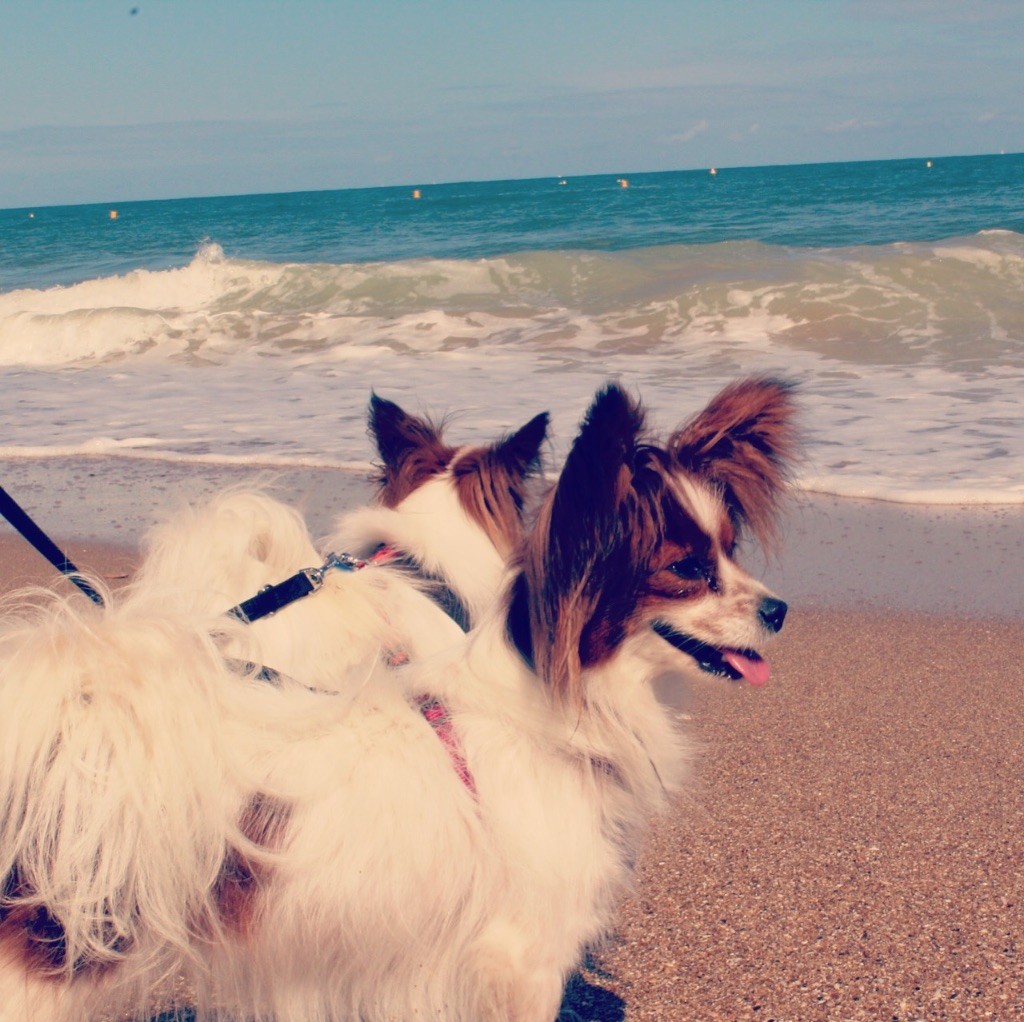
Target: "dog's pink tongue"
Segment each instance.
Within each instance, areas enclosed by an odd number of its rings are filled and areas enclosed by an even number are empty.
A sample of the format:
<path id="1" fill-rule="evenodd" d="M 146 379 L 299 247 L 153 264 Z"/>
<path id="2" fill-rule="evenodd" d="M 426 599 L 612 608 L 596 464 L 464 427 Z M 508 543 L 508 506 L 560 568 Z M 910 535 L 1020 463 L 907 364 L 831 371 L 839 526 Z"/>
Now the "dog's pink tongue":
<path id="1" fill-rule="evenodd" d="M 736 651 L 727 650 L 722 652 L 724 660 L 751 685 L 760 686 L 766 685 L 770 678 L 770 667 L 767 662 L 759 657 L 755 659 L 747 657 Z"/>

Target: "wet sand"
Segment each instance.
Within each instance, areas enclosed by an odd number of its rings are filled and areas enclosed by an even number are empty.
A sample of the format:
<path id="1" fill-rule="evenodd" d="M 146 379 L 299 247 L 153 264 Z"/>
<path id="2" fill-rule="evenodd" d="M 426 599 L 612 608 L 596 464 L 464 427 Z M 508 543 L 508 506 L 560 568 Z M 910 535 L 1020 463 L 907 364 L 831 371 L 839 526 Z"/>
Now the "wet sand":
<path id="1" fill-rule="evenodd" d="M 703 749 L 693 789 L 655 829 L 640 862 L 636 894 L 625 903 L 618 932 L 571 988 L 562 1017 L 607 1022 L 889 1020 L 1024 1020 L 1024 668 L 1024 508 L 923 508 L 805 497 L 790 511 L 782 550 L 765 575 L 792 609 L 772 656 L 774 680 L 762 689 L 700 681 L 687 702 L 688 726 Z M 129 573 L 141 535 L 168 502 L 192 497 L 252 473 L 97 460 L 58 474 L 56 463 L 8 463 L 3 484 L 56 536 L 63 536 L 71 559 L 116 581 Z M 333 513 L 366 499 L 364 478 L 297 472 L 284 479 L 283 495 L 307 507 L 315 535 L 327 531 Z M 0 533 L 1 588 L 54 580 L 51 569 L 17 537 Z"/>

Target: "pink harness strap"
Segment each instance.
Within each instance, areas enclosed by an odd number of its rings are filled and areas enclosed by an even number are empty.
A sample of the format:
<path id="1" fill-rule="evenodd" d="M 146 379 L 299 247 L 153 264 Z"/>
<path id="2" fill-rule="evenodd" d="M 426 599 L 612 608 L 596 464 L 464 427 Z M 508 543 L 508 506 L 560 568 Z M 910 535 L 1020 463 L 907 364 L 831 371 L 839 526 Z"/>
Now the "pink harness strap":
<path id="1" fill-rule="evenodd" d="M 394 546 L 389 544 L 380 544 L 370 556 L 367 563 L 377 565 L 386 564 L 399 559 L 403 556 L 400 550 Z"/>
<path id="2" fill-rule="evenodd" d="M 473 797 L 477 797 L 476 786 L 462 751 L 461 744 L 453 726 L 451 715 L 446 706 L 435 697 L 425 694 L 416 697 L 416 703 L 423 717 L 431 726 L 447 751 L 458 776 Z M 381 544 L 369 558 L 369 563 L 377 565 L 386 564 L 401 558 L 403 553 L 390 544 Z M 408 653 L 399 650 L 386 653 L 386 659 L 390 666 L 399 666 L 409 662 Z"/>
<path id="3" fill-rule="evenodd" d="M 470 793 L 476 798 L 477 793 L 474 781 L 462 752 L 461 744 L 454 729 L 450 712 L 445 705 L 436 698 L 428 695 L 421 695 L 416 698 L 416 702 L 423 717 L 431 726 L 446 749 L 457 774 Z"/>

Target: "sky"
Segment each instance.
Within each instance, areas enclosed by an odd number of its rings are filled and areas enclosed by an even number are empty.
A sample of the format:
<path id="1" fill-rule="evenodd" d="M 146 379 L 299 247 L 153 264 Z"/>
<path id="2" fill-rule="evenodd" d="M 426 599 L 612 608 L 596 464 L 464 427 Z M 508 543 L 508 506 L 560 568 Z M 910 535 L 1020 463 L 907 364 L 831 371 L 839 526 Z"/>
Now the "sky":
<path id="1" fill-rule="evenodd" d="M 1024 3 L 1019 0 L 683 0 L 276 0 L 11 0 L 0 9 L 0 208 L 479 180 L 1024 151 Z"/>

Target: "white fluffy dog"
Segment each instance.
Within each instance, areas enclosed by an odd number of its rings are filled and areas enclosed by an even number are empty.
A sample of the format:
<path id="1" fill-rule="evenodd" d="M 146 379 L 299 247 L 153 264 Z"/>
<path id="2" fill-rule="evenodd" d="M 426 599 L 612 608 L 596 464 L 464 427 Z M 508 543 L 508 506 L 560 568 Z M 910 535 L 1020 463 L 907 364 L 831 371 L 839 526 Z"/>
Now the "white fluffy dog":
<path id="1" fill-rule="evenodd" d="M 545 412 L 494 444 L 453 448 L 444 442 L 440 428 L 373 394 L 368 427 L 382 461 L 375 503 L 339 519 L 325 549 L 352 554 L 365 562 L 364 570 L 326 570 L 321 590 L 251 624 L 249 630 L 232 630 L 233 642 L 226 647 L 234 657 L 279 671 L 318 689 L 355 693 L 379 655 L 400 660 L 423 658 L 457 640 L 495 598 L 509 557 L 522 537 L 524 511 L 532 480 L 539 472 L 548 419 Z M 264 493 L 229 490 L 203 505 L 177 513 L 147 536 L 137 585 L 162 592 L 179 608 L 217 615 L 304 569 L 317 569 L 323 561 L 299 512 Z"/>
<path id="2" fill-rule="evenodd" d="M 661 445 L 647 438 L 640 406 L 614 385 L 596 396 L 564 467 L 523 544 L 502 600 L 464 642 L 439 656 L 391 674 L 392 684 L 367 685 L 352 702 L 289 685 L 276 688 L 233 673 L 193 617 L 168 610 L 145 588 L 112 609 L 49 607 L 35 623 L 11 628 L 0 645 L 0 883 L 0 1017 L 5 1022 L 84 1022 L 104 1012 L 142 1015 L 166 975 L 185 975 L 199 1019 L 345 1022 L 553 1022 L 566 978 L 586 947 L 609 930 L 647 822 L 684 778 L 688 748 L 652 682 L 679 669 L 765 681 L 761 648 L 782 625 L 787 608 L 732 559 L 739 529 L 768 535 L 794 442 L 789 387 L 757 378 L 732 385 Z"/>

